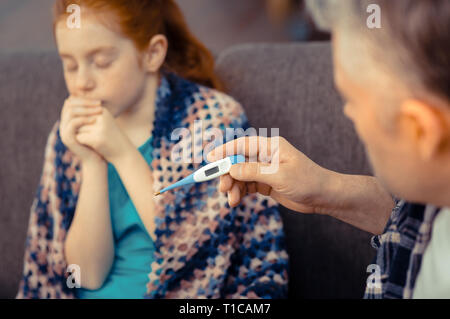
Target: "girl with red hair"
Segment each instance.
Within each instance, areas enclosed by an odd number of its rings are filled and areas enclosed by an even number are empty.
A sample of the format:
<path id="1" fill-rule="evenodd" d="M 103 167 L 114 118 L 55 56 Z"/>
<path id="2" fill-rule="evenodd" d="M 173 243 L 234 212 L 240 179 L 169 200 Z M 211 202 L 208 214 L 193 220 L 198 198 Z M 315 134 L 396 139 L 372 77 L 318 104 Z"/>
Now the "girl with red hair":
<path id="1" fill-rule="evenodd" d="M 43 172 L 32 206 L 25 250 L 23 276 L 17 298 L 281 298 L 286 296 L 288 258 L 285 250 L 282 224 L 275 201 L 256 194 L 240 204 L 227 201 L 226 195 L 216 190 L 217 180 L 186 187 L 154 197 L 154 192 L 188 175 L 205 163 L 183 163 L 172 160 L 170 155 L 176 145 L 171 136 L 175 129 L 184 128 L 194 133 L 194 122 L 201 120 L 205 129 L 247 128 L 248 124 L 240 104 L 221 92 L 221 84 L 214 72 L 214 62 L 210 53 L 190 32 L 176 3 L 172 0 L 56 0 L 54 8 L 54 32 L 59 54 L 62 60 L 65 80 L 69 94 L 62 107 L 61 116 L 48 137 Z M 74 16 L 66 11 L 71 6 L 80 9 L 79 24 L 68 23 Z M 201 139 L 192 141 L 196 145 L 205 146 Z M 241 192 L 237 185 L 229 192 Z M 194 147 L 186 149 L 192 154 Z"/>

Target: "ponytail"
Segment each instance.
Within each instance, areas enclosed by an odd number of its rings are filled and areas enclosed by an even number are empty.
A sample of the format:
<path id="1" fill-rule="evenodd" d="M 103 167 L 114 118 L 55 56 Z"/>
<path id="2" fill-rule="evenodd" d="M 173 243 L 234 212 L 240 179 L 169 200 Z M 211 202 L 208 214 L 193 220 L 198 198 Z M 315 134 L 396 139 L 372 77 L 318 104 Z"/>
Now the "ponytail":
<path id="1" fill-rule="evenodd" d="M 163 26 L 163 33 L 167 37 L 169 45 L 166 61 L 166 65 L 181 76 L 192 81 L 217 89 L 222 90 L 223 86 L 221 82 L 214 71 L 214 58 L 210 52 L 190 31 L 186 23 L 182 13 L 177 4 L 172 0 L 162 0 L 163 4 L 162 6 Z"/>

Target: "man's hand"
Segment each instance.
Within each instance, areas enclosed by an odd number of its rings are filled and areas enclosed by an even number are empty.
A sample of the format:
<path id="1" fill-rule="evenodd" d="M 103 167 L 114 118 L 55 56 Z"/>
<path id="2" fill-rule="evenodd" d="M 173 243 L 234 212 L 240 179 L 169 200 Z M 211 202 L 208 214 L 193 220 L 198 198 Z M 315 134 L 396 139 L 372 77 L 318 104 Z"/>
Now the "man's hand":
<path id="1" fill-rule="evenodd" d="M 258 161 L 233 165 L 229 174 L 221 176 L 219 188 L 221 192 L 228 192 L 228 200 L 231 207 L 237 206 L 246 194 L 257 192 L 271 197 L 284 206 L 292 210 L 304 213 L 314 213 L 328 215 L 343 221 L 363 230 L 376 234 L 380 234 L 384 228 L 394 205 L 393 199 L 375 177 L 369 176 L 341 174 L 321 167 L 312 161 L 281 137 L 268 138 L 255 136 L 240 138 L 218 147 L 209 153 L 207 157 L 209 161 L 215 161 L 237 153 Z M 278 161 L 278 169 L 268 174 L 263 173 L 269 166 L 273 165 L 272 161 Z M 279 139 L 278 143 L 272 143 L 272 139 Z"/>
<path id="2" fill-rule="evenodd" d="M 296 211 L 307 213 L 314 213 L 319 204 L 321 196 L 325 191 L 324 187 L 329 183 L 332 172 L 325 169 L 316 164 L 281 137 L 268 138 L 264 137 L 253 136 L 240 138 L 218 147 L 209 153 L 207 157 L 208 161 L 215 161 L 236 154 L 244 155 L 248 158 L 258 159 L 256 161 L 233 165 L 229 174 L 221 176 L 219 190 L 228 193 L 228 200 L 231 207 L 237 206 L 246 194 L 256 192 L 271 197 L 284 206 Z M 272 161 L 278 161 L 278 169 L 271 173 L 264 172 L 264 168 L 277 167 Z"/>

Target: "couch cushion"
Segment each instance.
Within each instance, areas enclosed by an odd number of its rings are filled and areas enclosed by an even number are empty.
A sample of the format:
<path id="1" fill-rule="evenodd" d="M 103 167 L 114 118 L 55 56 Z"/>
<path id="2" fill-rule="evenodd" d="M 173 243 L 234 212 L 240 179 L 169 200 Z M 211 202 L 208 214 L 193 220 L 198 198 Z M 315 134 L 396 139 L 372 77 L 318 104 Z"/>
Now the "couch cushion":
<path id="1" fill-rule="evenodd" d="M 217 70 L 224 81 L 231 95 L 241 102 L 249 118 L 251 126 L 257 129 L 267 128 L 270 136 L 270 128 L 280 128 L 280 134 L 313 160 L 324 167 L 344 173 L 363 174 L 370 174 L 371 170 L 362 145 L 358 139 L 351 123 L 343 114 L 343 104 L 333 84 L 331 49 L 329 43 L 317 43 L 295 44 L 247 44 L 228 49 L 218 57 Z M 288 243 L 288 250 L 291 259 L 290 282 L 290 297 L 326 298 L 331 297 L 362 297 L 367 276 L 366 269 L 375 254 L 369 243 L 371 235 L 327 216 L 302 215 L 283 208 L 282 212 Z"/>
<path id="2" fill-rule="evenodd" d="M 36 192 L 43 164 L 46 139 L 53 125 L 58 118 L 65 98 L 67 94 L 58 56 L 54 53 L 20 53 L 8 55 L 0 55 L 0 105 L 1 109 L 0 124 L 2 135 L 0 139 L 0 148 L 2 152 L 0 159 L 0 253 L 1 258 L 0 271 L 0 298 L 13 298 L 18 289 L 18 284 L 21 277 L 26 232 L 28 225 L 31 204 Z"/>

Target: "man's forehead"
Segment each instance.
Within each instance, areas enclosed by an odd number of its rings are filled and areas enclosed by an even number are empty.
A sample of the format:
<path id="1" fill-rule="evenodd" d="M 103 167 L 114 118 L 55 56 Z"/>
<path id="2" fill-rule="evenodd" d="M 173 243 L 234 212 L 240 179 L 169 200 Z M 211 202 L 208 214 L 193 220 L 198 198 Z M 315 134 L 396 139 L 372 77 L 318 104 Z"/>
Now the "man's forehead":
<path id="1" fill-rule="evenodd" d="M 360 61 L 366 61 L 368 60 L 360 56 L 364 52 L 359 52 L 348 50 L 350 52 L 344 52 L 343 48 L 342 39 L 338 34 L 333 34 L 332 47 L 333 62 L 334 74 L 334 78 L 337 89 L 346 96 L 352 95 L 356 93 L 363 94 L 367 93 L 366 87 L 367 81 L 366 73 L 370 71 L 366 68 L 370 66 L 362 66 Z"/>

